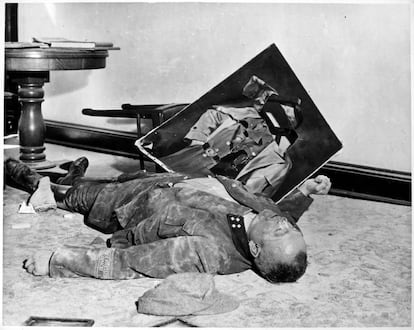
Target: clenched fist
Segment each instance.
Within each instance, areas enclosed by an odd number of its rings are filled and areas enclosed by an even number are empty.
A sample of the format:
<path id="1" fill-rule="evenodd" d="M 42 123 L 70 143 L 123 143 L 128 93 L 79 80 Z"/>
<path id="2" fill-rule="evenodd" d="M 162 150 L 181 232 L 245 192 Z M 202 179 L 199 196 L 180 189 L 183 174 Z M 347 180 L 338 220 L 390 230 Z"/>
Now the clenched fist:
<path id="1" fill-rule="evenodd" d="M 49 262 L 52 255 L 52 252 L 43 250 L 35 253 L 23 261 L 23 267 L 27 272 L 32 274 L 36 276 L 44 276 L 49 275 Z"/>
<path id="2" fill-rule="evenodd" d="M 306 196 L 313 194 L 324 195 L 328 193 L 331 187 L 331 183 L 330 179 L 326 176 L 322 175 L 318 175 L 318 176 L 312 179 L 309 179 L 304 182 L 298 189 Z"/>

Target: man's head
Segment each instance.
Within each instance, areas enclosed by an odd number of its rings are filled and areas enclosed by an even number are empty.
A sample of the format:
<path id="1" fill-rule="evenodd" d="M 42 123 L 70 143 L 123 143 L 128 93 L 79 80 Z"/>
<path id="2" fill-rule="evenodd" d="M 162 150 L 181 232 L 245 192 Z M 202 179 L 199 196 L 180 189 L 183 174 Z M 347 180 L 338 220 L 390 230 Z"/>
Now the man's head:
<path id="1" fill-rule="evenodd" d="M 252 221 L 248 229 L 249 245 L 250 251 L 254 258 L 255 265 L 262 276 L 270 282 L 294 282 L 304 274 L 307 266 L 307 262 L 306 245 L 302 234 L 300 230 L 296 225 L 289 222 L 287 218 L 279 215 L 269 210 L 264 210 L 257 215 Z"/>

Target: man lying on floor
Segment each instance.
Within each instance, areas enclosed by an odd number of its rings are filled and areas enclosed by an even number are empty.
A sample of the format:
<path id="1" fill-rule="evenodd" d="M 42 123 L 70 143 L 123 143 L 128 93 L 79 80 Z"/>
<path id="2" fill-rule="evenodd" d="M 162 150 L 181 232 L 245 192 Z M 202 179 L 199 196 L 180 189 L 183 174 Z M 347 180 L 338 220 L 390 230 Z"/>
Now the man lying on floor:
<path id="1" fill-rule="evenodd" d="M 33 275 L 48 275 L 52 277 L 73 277 L 84 276 L 102 279 L 130 279 L 144 277 L 164 278 L 170 274 L 184 272 L 205 272 L 215 274 L 230 274 L 252 269 L 270 282 L 294 282 L 303 275 L 307 266 L 306 246 L 302 233 L 295 223 L 312 202 L 309 194 L 327 194 L 331 185 L 329 178 L 321 176 L 308 180 L 298 189 L 276 205 L 270 198 L 248 192 L 241 182 L 219 176 L 212 178 L 191 178 L 175 173 L 153 173 L 139 172 L 132 174 L 122 174 L 117 178 L 103 182 L 91 181 L 83 176 L 88 165 L 87 158 L 81 158 L 72 163 L 67 175 L 51 186 L 54 196 L 59 207 L 85 215 L 85 224 L 101 232 L 113 234 L 105 246 L 60 247 L 53 253 L 33 255 L 24 261 L 24 268 Z M 38 195 L 42 193 L 44 178 L 19 161 L 10 159 L 5 162 L 5 172 L 18 183 Z"/>

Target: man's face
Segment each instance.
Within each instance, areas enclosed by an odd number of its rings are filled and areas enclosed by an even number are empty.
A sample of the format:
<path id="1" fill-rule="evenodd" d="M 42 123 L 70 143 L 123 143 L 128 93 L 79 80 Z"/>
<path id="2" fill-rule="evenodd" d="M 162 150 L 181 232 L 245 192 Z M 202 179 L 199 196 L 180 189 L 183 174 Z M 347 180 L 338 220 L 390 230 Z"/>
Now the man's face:
<path id="1" fill-rule="evenodd" d="M 300 251 L 306 252 L 306 245 L 303 236 L 298 227 L 291 224 L 287 218 L 278 215 L 268 210 L 264 210 L 255 217 L 249 229 L 249 239 L 257 243 L 262 244 L 262 250 L 266 250 L 268 254 L 272 255 L 274 260 L 286 263 L 290 263 Z"/>

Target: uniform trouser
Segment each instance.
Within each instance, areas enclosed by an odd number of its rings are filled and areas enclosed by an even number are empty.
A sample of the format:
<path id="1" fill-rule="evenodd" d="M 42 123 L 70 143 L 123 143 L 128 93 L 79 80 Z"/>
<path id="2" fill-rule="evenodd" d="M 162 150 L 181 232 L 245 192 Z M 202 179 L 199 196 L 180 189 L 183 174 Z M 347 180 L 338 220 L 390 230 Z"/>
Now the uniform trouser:
<path id="1" fill-rule="evenodd" d="M 99 193 L 103 190 L 108 183 L 120 183 L 131 180 L 150 176 L 152 175 L 143 171 L 139 171 L 134 173 L 128 173 L 122 174 L 117 177 L 109 178 L 93 178 L 83 177 L 77 179 L 73 186 L 67 186 L 55 184 L 52 184 L 52 189 L 56 200 L 61 207 L 71 211 L 86 215 L 88 214 Z"/>
<path id="2" fill-rule="evenodd" d="M 149 173 L 138 171 L 140 172 L 124 174 L 114 178 L 97 179 L 87 178 L 84 177 L 77 180 L 73 186 L 52 185 L 52 189 L 59 207 L 85 215 L 85 224 L 101 232 L 108 234 L 116 231 L 122 228 L 113 209 L 127 197 L 130 187 L 141 190 L 148 186 L 151 186 L 152 180 L 146 180 L 147 184 L 139 184 L 143 181 L 136 179 L 146 179 L 152 177 L 157 181 L 164 179 L 168 180 L 175 174 L 165 173 Z M 110 192 L 115 194 L 113 200 L 109 203 L 103 205 L 102 216 L 97 217 L 95 213 L 93 218 L 88 217 L 100 193 L 105 189 L 105 193 L 108 194 L 109 183 L 111 185 Z M 116 189 L 121 189 L 118 194 Z"/>
<path id="3" fill-rule="evenodd" d="M 71 187 L 65 192 L 64 196 L 60 195 L 57 201 L 62 203 L 64 208 L 69 210 L 75 212 L 85 215 L 87 215 L 92 207 L 98 195 L 106 185 L 105 183 L 102 183 L 90 181 L 81 182 Z"/>
<path id="4" fill-rule="evenodd" d="M 86 219 L 100 192 L 106 187 L 107 183 L 96 182 L 92 181 L 83 181 L 85 182 L 80 182 L 68 189 L 64 194 L 60 196 L 62 199 L 57 201 L 59 207 L 84 215 Z M 98 223 L 93 223 L 93 224 L 85 222 L 88 226 L 106 234 L 114 233 L 122 228 L 118 221 L 115 213 L 113 213 L 109 219 L 103 219 Z M 57 197 L 55 193 L 55 198 Z"/>

